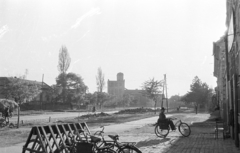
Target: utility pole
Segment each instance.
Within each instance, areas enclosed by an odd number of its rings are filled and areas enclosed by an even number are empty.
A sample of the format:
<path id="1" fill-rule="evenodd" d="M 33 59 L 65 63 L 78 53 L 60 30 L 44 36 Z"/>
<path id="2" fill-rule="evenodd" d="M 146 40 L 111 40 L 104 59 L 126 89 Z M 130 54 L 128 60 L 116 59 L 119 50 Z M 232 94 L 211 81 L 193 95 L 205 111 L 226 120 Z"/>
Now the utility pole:
<path id="1" fill-rule="evenodd" d="M 42 80 L 41 93 L 40 99 L 41 101 L 41 109 L 42 111 L 43 101 L 43 86 L 44 74 L 42 76 Z"/>
<path id="2" fill-rule="evenodd" d="M 163 85 L 163 89 L 162 100 L 161 107 L 163 107 L 164 94 L 164 83 Z"/>
<path id="3" fill-rule="evenodd" d="M 167 89 L 167 83 L 166 74 L 164 74 L 164 78 L 166 87 L 166 99 L 167 111 L 168 113 L 168 102 Z"/>

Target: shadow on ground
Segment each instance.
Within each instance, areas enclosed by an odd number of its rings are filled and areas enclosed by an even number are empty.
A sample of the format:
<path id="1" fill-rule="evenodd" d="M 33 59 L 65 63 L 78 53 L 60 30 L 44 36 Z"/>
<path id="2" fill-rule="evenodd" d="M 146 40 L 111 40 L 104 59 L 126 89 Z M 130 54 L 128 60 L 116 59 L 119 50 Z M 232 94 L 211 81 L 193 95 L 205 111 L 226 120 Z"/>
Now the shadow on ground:
<path id="1" fill-rule="evenodd" d="M 138 142 L 136 146 L 139 147 L 145 147 L 149 146 L 156 145 L 169 141 L 170 141 L 170 138 L 159 139 L 157 138 L 158 139 L 154 139 L 143 141 Z"/>

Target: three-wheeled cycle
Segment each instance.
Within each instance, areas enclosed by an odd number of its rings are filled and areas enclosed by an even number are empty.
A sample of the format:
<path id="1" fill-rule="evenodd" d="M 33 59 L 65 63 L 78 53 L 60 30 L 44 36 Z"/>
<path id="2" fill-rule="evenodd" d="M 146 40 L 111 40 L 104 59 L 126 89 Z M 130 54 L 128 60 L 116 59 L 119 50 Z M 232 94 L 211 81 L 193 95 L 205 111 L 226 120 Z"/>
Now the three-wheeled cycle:
<path id="1" fill-rule="evenodd" d="M 169 134 L 170 128 L 169 124 L 167 123 L 156 123 L 155 126 L 155 134 L 159 137 L 165 138 Z M 191 134 L 191 130 L 189 125 L 188 124 L 183 122 L 180 119 L 174 124 L 177 129 L 178 127 L 179 132 L 183 135 L 181 136 L 187 137 Z M 178 118 L 169 118 L 172 120 L 176 120 Z"/>

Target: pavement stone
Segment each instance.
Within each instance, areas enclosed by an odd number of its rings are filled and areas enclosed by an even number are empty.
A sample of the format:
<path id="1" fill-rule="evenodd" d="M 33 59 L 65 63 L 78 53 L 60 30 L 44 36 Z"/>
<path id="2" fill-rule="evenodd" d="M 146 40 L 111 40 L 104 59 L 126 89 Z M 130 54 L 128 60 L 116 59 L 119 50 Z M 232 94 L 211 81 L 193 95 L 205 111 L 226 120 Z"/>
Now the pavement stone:
<path id="1" fill-rule="evenodd" d="M 177 131 L 168 133 L 170 134 L 165 138 L 161 138 L 157 137 L 154 133 L 154 127 L 149 124 L 131 131 L 131 133 L 125 132 L 120 134 L 120 141 L 130 141 L 138 142 L 137 147 L 144 153 L 177 153 L 175 152 L 182 153 L 240 153 L 240 148 L 235 147 L 233 138 L 224 139 L 220 133 L 219 139 L 214 139 L 214 124 L 210 123 L 200 123 L 196 126 L 191 126 L 192 134 L 188 137 L 184 137 Z"/>

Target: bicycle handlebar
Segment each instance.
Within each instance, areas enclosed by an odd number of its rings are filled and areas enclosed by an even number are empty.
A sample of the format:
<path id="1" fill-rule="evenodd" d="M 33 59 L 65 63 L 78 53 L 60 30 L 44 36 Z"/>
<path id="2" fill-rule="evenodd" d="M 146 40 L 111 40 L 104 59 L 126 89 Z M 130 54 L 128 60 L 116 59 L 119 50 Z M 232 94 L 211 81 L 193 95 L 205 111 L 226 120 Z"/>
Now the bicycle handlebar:
<path id="1" fill-rule="evenodd" d="M 95 135 L 99 135 L 102 136 L 102 133 L 104 133 L 104 128 L 106 127 L 103 126 L 101 126 L 99 127 L 103 129 L 101 131 L 97 131 L 93 134 Z"/>

